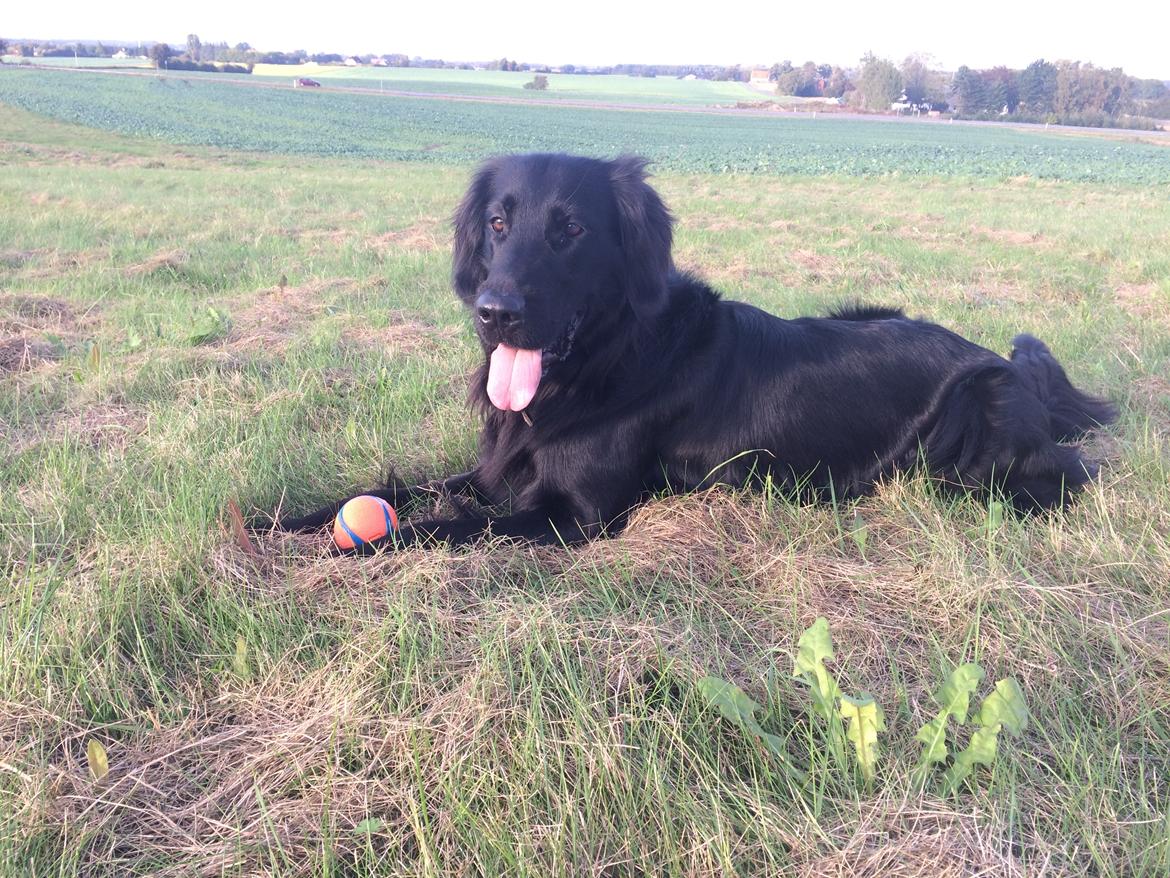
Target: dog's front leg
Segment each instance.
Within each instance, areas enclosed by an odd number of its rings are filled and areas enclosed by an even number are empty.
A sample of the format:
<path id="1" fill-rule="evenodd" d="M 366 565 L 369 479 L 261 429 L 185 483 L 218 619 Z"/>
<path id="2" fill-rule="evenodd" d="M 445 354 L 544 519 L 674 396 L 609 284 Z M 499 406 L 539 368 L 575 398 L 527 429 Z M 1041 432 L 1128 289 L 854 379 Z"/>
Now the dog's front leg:
<path id="1" fill-rule="evenodd" d="M 342 554 L 370 555 L 381 549 L 440 543 L 464 545 L 485 537 L 504 537 L 546 545 L 572 545 L 582 543 L 601 534 L 605 528 L 599 523 L 582 523 L 567 509 L 543 507 L 507 515 L 448 520 L 426 520 L 406 524 L 396 533 L 349 550 L 343 550 Z"/>
<path id="2" fill-rule="evenodd" d="M 397 509 L 408 504 L 443 497 L 453 498 L 468 494 L 478 496 L 475 469 L 446 478 L 415 485 L 392 480 L 384 487 L 369 490 L 361 493 L 383 499 Z M 334 501 L 315 511 L 304 516 L 287 518 L 282 517 L 271 523 L 276 529 L 294 532 L 301 532 L 318 530 L 331 524 L 340 509 L 351 497 Z M 267 530 L 266 522 L 259 519 L 249 523 L 250 530 Z"/>

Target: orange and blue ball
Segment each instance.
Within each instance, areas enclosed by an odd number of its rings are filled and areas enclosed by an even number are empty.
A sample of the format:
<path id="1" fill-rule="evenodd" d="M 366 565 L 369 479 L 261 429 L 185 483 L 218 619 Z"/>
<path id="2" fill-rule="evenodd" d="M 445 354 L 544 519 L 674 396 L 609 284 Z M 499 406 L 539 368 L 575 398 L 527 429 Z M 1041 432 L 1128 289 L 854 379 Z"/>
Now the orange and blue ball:
<path id="1" fill-rule="evenodd" d="M 333 530 L 333 538 L 338 547 L 345 549 L 351 549 L 387 536 L 398 529 L 398 519 L 394 508 L 383 499 L 368 495 L 361 495 L 348 500 L 337 513 Z"/>

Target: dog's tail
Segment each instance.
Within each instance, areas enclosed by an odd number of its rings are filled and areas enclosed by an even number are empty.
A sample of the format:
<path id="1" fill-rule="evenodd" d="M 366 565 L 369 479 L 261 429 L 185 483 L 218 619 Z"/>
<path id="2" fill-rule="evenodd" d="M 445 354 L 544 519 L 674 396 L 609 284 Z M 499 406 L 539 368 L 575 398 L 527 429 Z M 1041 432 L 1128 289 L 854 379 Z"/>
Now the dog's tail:
<path id="1" fill-rule="evenodd" d="M 1049 416 L 1051 437 L 1058 442 L 1080 438 L 1090 429 L 1113 422 L 1118 414 L 1116 406 L 1109 401 L 1091 396 L 1075 388 L 1068 379 L 1064 370 L 1043 342 L 1028 334 L 1022 334 L 1013 339 L 1011 361 L 1021 381 L 1043 404 Z"/>

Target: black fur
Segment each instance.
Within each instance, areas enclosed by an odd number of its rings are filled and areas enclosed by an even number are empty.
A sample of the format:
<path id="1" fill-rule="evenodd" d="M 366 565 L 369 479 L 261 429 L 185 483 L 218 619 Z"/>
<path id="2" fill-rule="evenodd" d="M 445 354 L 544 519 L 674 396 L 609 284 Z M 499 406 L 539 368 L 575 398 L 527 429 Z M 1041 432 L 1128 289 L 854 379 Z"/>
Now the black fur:
<path id="1" fill-rule="evenodd" d="M 828 318 L 779 319 L 745 303 L 725 301 L 696 277 L 672 268 L 670 214 L 645 180 L 644 161 L 627 158 L 610 161 L 544 154 L 498 158 L 481 166 L 455 213 L 454 290 L 472 310 L 485 358 L 471 383 L 471 400 L 483 415 L 479 460 L 472 472 L 417 487 L 396 484 L 375 492 L 397 505 L 436 491 L 473 496 L 497 514 L 409 522 L 396 538 L 405 545 L 429 538 L 464 543 L 488 533 L 549 543 L 572 543 L 620 530 L 631 508 L 657 490 L 686 491 L 715 483 L 742 485 L 769 477 L 798 495 L 845 498 L 866 494 L 882 476 L 922 465 L 944 485 L 975 491 L 999 490 L 1021 511 L 1064 505 L 1095 473 L 1076 448 L 1060 444 L 1116 417 L 1113 405 L 1075 390 L 1046 346 L 1029 335 L 1018 336 L 1010 361 L 941 327 L 880 306 L 842 308 Z M 544 375 L 524 412 L 497 410 L 485 393 L 489 357 L 499 344 L 545 352 Z M 504 328 L 476 318 L 475 301 L 487 291 L 523 303 L 523 319 Z M 320 527 L 331 520 L 341 502 L 282 525 L 293 530 Z"/>

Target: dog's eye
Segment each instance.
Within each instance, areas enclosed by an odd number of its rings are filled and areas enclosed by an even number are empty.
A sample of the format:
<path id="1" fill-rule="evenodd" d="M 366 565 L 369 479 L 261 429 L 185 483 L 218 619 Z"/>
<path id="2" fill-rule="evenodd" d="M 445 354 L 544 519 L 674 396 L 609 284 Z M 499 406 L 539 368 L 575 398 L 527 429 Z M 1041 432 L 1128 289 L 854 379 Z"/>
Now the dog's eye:
<path id="1" fill-rule="evenodd" d="M 566 225 L 564 230 L 566 235 L 570 237 L 576 237 L 583 233 L 584 228 L 575 223 L 571 222 Z"/>
<path id="2" fill-rule="evenodd" d="M 502 233 L 505 228 L 505 222 L 503 218 L 499 216 L 493 216 L 490 221 L 490 228 L 497 233 Z"/>

